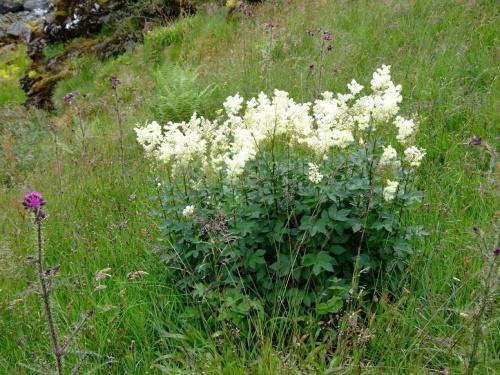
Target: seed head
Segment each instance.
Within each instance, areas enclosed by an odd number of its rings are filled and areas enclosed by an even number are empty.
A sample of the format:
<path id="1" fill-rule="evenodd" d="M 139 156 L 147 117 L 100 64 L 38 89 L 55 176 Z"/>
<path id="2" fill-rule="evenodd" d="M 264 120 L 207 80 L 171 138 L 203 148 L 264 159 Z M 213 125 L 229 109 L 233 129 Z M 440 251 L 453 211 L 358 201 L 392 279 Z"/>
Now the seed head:
<path id="1" fill-rule="evenodd" d="M 111 78 L 109 79 L 113 89 L 116 89 L 121 83 L 121 82 L 117 77 L 113 75 L 113 76 L 109 77 Z"/>

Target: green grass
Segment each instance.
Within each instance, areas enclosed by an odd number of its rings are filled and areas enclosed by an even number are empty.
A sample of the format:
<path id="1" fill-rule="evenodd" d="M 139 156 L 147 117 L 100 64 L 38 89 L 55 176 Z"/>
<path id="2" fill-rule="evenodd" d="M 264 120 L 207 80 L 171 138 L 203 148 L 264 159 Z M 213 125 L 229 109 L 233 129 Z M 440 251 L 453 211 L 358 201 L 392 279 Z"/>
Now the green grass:
<path id="1" fill-rule="evenodd" d="M 31 62 L 26 53 L 26 47 L 21 45 L 17 46 L 13 45 L 4 47 L 0 53 L 0 105 L 21 104 L 25 99 L 25 95 L 23 91 L 19 86 L 19 80 L 23 75 Z"/>
<path id="2" fill-rule="evenodd" d="M 222 12 L 211 15 L 200 14 L 172 29 L 182 34 L 181 42 L 166 43 L 163 53 L 153 52 L 155 58 L 197 70 L 199 87 L 216 86 L 203 107 L 204 114 L 212 115 L 226 96 L 237 92 L 246 97 L 277 87 L 288 91 L 298 100 L 312 100 L 318 87 L 309 76 L 309 64 L 317 62 L 317 45 L 305 30 L 319 28 L 332 32 L 334 49 L 325 57 L 322 87 L 334 91 L 345 91 L 345 84 L 353 78 L 366 85 L 377 66 L 391 63 L 394 81 L 403 85 L 404 110 L 420 115 L 419 143 L 429 154 L 420 172 L 419 185 L 426 194 L 426 202 L 407 219 L 424 225 L 430 234 L 411 261 L 397 297 L 372 303 L 362 324 L 374 334 L 367 344 L 352 351 L 328 353 L 325 344 L 315 344 L 314 336 L 298 338 L 293 346 L 276 347 L 268 334 L 258 335 L 251 346 L 237 341 L 226 326 L 208 328 L 206 320 L 195 318 L 196 304 L 173 288 L 169 273 L 154 251 L 159 236 L 152 211 L 157 207 L 153 175 L 134 140 L 133 125 L 154 119 L 150 108 L 155 105 L 153 67 L 146 57 L 151 55 L 151 45 L 102 63 L 86 59 L 75 61 L 78 74 L 59 85 L 56 92 L 57 116 L 45 118 L 32 112 L 16 116 L 1 115 L 8 127 L 24 126 L 27 118 L 37 118 L 36 125 L 56 124 L 63 162 L 61 175 L 57 170 L 50 133 L 43 129 L 35 147 L 6 147 L 29 144 L 27 137 L 1 129 L 4 157 L 10 149 L 8 169 L 19 174 L 18 161 L 31 157 L 30 172 L 14 179 L 15 184 L 0 186 L 0 373 L 32 373 L 18 363 L 34 364 L 40 355 L 50 362 L 49 345 L 40 299 L 27 288 L 27 280 L 35 280 L 34 268 L 24 258 L 33 253 L 33 229 L 19 202 L 26 190 L 41 190 L 47 198 L 46 244 L 48 264 L 62 264 L 54 296 L 58 326 L 64 336 L 87 308 L 97 312 L 78 343 L 94 353 L 85 369 L 97 368 L 94 373 L 111 374 L 181 373 L 238 374 L 329 373 L 339 373 L 394 374 L 429 374 L 449 368 L 454 375 L 464 372 L 472 342 L 472 318 L 481 278 L 488 266 L 471 229 L 474 224 L 483 229 L 494 247 L 498 203 L 496 171 L 491 171 L 487 148 L 466 145 L 471 135 L 477 134 L 494 149 L 498 148 L 498 3 L 491 1 L 295 1 L 261 4 L 253 17 L 228 20 Z M 499 369 L 497 303 L 484 320 L 476 374 L 494 374 Z M 85 121 L 90 125 L 92 150 L 86 157 L 80 157 L 77 141 L 73 143 L 70 128 L 76 109 L 65 106 L 60 98 L 70 90 L 88 94 L 80 105 Z M 126 187 L 121 184 L 116 126 L 108 77 L 116 73 L 123 82 L 120 91 L 126 127 Z M 106 290 L 96 291 L 95 272 L 111 266 Z M 128 280 L 128 272 L 145 270 L 150 274 L 141 280 Z M 278 24 L 271 37 L 263 27 L 270 20 Z M 0 103 L 20 101 L 16 94 L 9 93 Z M 60 174 L 63 192 L 57 187 Z"/>
<path id="3" fill-rule="evenodd" d="M 48 44 L 43 50 L 43 54 L 46 59 L 49 59 L 58 55 L 64 52 L 65 47 L 63 42 L 55 42 L 57 43 Z"/>

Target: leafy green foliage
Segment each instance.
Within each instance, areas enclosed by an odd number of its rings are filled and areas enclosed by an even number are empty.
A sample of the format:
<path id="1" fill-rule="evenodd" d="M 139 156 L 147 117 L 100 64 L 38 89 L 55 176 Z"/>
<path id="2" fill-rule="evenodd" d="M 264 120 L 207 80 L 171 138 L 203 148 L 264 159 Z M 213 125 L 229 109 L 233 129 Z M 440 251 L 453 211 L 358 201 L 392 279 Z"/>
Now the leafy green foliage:
<path id="1" fill-rule="evenodd" d="M 0 52 L 0 105 L 21 104 L 25 99 L 25 94 L 19 86 L 19 80 L 29 66 L 31 62 L 26 52 L 26 46 L 22 45 L 12 45 L 4 46 Z"/>
<path id="2" fill-rule="evenodd" d="M 44 58 L 49 59 L 58 55 L 62 53 L 63 52 L 65 47 L 63 42 L 55 42 L 44 47 L 43 52 Z"/>
<path id="3" fill-rule="evenodd" d="M 177 64 L 166 62 L 154 73 L 156 96 L 156 100 L 152 109 L 156 119 L 165 123 L 169 121 L 181 121 L 191 116 L 193 112 L 203 113 L 206 100 L 213 91 L 213 86 L 209 86 L 202 88 L 198 87 L 197 80 L 197 73 L 192 70 L 184 68 Z"/>
<path id="4" fill-rule="evenodd" d="M 149 62 L 153 66 L 160 64 L 166 58 L 165 53 L 165 49 L 167 46 L 176 45 L 182 42 L 185 28 L 189 26 L 191 18 L 187 17 L 183 22 L 178 22 L 166 27 L 157 27 L 149 31 L 144 38 L 144 45 L 143 45 L 145 60 Z"/>
<path id="5" fill-rule="evenodd" d="M 226 290 L 239 290 L 242 295 L 261 302 L 268 310 L 277 306 L 283 312 L 298 306 L 305 311 L 314 306 L 319 315 L 335 313 L 340 309 L 347 297 L 357 262 L 362 284 L 368 290 L 373 290 L 378 273 L 390 272 L 393 278 L 400 274 L 413 251 L 412 240 L 418 232 L 404 225 L 401 215 L 421 196 L 414 192 L 400 193 L 393 202 L 385 202 L 375 180 L 382 177 L 371 176 L 362 152 L 349 155 L 336 154 L 329 156 L 330 174 L 318 185 L 309 183 L 305 160 L 278 152 L 255 159 L 248 168 L 249 172 L 236 183 L 227 185 L 223 180 L 213 185 L 196 176 L 196 165 L 190 170 L 191 182 L 200 181 L 188 193 L 172 184 L 164 189 L 163 204 L 165 217 L 164 228 L 169 244 L 165 260 L 175 268 L 184 270 L 178 284 L 187 291 L 201 285 L 210 290 L 219 291 L 225 300 Z M 188 203 L 197 208 L 193 216 L 183 217 L 181 212 Z"/>

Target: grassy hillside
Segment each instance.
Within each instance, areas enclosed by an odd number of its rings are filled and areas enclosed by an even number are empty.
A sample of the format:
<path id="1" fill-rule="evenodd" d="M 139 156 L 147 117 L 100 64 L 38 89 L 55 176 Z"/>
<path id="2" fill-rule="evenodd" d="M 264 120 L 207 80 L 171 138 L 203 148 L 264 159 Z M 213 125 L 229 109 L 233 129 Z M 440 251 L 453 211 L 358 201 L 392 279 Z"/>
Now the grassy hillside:
<path id="1" fill-rule="evenodd" d="M 58 113 L 45 114 L 11 105 L 0 107 L 0 133 L 3 150 L 0 166 L 0 370 L 1 374 L 34 373 L 24 365 L 39 367 L 39 357 L 50 363 L 50 343 L 40 299 L 29 282 L 35 280 L 35 267 L 25 258 L 34 252 L 33 228 L 20 203 L 26 190 L 42 191 L 48 203 L 45 236 L 47 264 L 61 265 L 53 298 L 60 334 L 68 334 L 84 312 L 92 308 L 96 312 L 77 344 L 92 353 L 84 369 L 103 374 L 270 374 L 301 373 L 432 374 L 449 369 L 453 375 L 465 372 L 475 338 L 480 333 L 476 374 L 494 374 L 498 369 L 498 298 L 493 298 L 479 330 L 474 326 L 483 277 L 492 261 L 491 251 L 498 245 L 498 174 L 493 152 L 498 146 L 498 17 L 500 9 L 496 1 L 290 1 L 271 1 L 255 8 L 253 16 L 238 15 L 228 20 L 223 10 L 204 12 L 150 32 L 136 50 L 104 62 L 82 59 L 73 61 L 79 74 L 59 84 L 54 99 Z M 418 113 L 420 124 L 419 142 L 428 152 L 419 174 L 419 188 L 425 192 L 425 201 L 407 220 L 424 226 L 429 233 L 409 263 L 397 297 L 375 300 L 348 330 L 362 329 L 352 346 L 338 347 L 317 339 L 330 329 L 323 324 L 313 324 L 310 334 L 277 343 L 273 332 L 260 332 L 249 343 L 238 339 L 232 327 L 222 323 L 216 327 L 197 315 L 197 301 L 175 289 L 168 269 L 154 250 L 158 247 L 156 172 L 151 169 L 136 141 L 133 127 L 158 117 L 188 117 L 193 110 L 212 117 L 226 97 L 237 92 L 246 98 L 278 87 L 300 101 L 313 100 L 321 90 L 342 91 L 352 78 L 366 85 L 373 71 L 382 64 L 391 64 L 394 82 L 403 84 L 404 110 Z M 116 75 L 122 83 L 118 90 L 125 131 L 126 180 L 122 184 L 119 157 L 118 131 L 109 76 Z M 320 58 L 318 40 L 307 32 L 318 29 L 330 31 L 333 49 Z M 86 126 L 89 150 L 83 155 L 80 148 L 79 120 Z M 489 252 L 482 251 L 472 228 L 476 226 L 484 232 Z M 81 92 L 76 105 L 66 105 L 62 98 L 69 91 Z M 109 267 L 110 279 L 95 281 L 96 272 Z M 147 271 L 146 277 L 130 279 L 130 272 Z M 468 142 L 474 134 L 482 138 L 481 147 Z"/>

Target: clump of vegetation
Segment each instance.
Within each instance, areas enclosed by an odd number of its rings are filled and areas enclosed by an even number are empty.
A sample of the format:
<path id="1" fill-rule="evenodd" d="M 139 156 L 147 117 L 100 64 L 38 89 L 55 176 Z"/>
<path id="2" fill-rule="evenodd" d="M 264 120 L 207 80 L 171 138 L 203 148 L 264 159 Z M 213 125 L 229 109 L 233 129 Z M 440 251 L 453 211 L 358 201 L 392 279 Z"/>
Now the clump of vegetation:
<path id="1" fill-rule="evenodd" d="M 170 47 L 172 48 L 177 46 L 182 42 L 184 35 L 189 29 L 193 22 L 193 17 L 186 17 L 168 26 L 156 27 L 146 33 L 144 37 L 143 49 L 145 61 L 146 59 L 152 68 L 160 64 L 169 57 L 166 54 L 166 47 Z"/>
<path id="2" fill-rule="evenodd" d="M 25 95 L 19 85 L 19 81 L 27 69 L 31 62 L 26 53 L 26 46 L 22 45 L 8 45 L 3 47 L 0 53 L 0 84 L 1 88 L 0 93 L 0 105 L 15 104 L 21 104 L 25 99 Z"/>
<path id="3" fill-rule="evenodd" d="M 156 94 L 156 99 L 153 105 L 152 110 L 154 116 L 162 122 L 173 121 L 180 121 L 188 117 L 194 112 L 200 113 L 204 111 L 204 105 L 214 88 L 211 84 L 201 89 L 197 81 L 197 72 L 192 69 L 182 67 L 180 64 L 172 63 L 166 61 L 159 69 L 155 71 L 154 75 Z"/>
<path id="4" fill-rule="evenodd" d="M 240 301 L 233 309 L 244 316 L 252 306 L 267 306 L 267 311 L 279 314 L 292 310 L 303 312 L 314 307 L 319 315 L 337 314 L 350 292 L 356 292 L 359 282 L 372 291 L 379 276 L 397 279 L 412 252 L 411 240 L 423 231 L 406 225 L 401 220 L 413 203 L 420 201 L 422 195 L 414 190 L 415 174 L 426 152 L 414 145 L 417 124 L 412 120 L 398 116 L 401 86 L 393 85 L 388 65 L 373 73 L 370 94 L 361 95 L 363 87 L 354 80 L 348 85 L 349 93 L 324 92 L 314 103 L 297 103 L 284 92 L 276 90 L 272 99 L 263 94 L 246 102 L 238 95 L 225 99 L 223 116 L 212 122 L 194 114 L 189 122 L 169 123 L 162 127 L 155 122 L 137 130 L 138 140 L 155 162 L 165 165 L 168 177 L 163 198 L 166 219 L 164 225 L 167 256 L 173 269 L 181 269 L 180 287 L 197 291 L 209 301 L 218 301 L 217 296 Z M 389 143 L 396 140 L 396 149 Z M 222 304 L 226 316 L 228 307 Z"/>
<path id="5" fill-rule="evenodd" d="M 47 59 L 57 56 L 63 53 L 65 48 L 65 46 L 63 42 L 54 42 L 56 43 L 48 44 L 43 50 L 43 56 Z"/>

